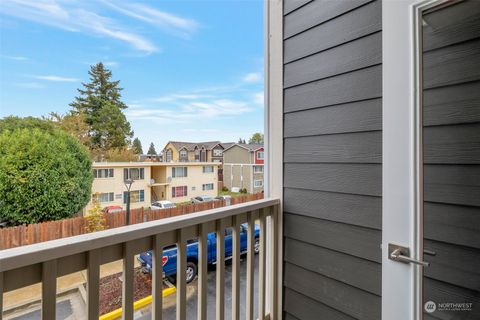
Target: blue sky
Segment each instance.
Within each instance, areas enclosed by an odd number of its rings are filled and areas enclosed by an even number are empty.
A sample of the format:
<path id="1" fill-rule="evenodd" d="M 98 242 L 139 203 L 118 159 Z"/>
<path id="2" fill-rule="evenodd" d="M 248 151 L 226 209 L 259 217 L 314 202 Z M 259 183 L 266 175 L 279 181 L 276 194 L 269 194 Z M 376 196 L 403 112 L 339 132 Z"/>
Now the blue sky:
<path id="1" fill-rule="evenodd" d="M 53 111 L 63 113 L 67 112 L 80 84 L 88 80 L 87 72 L 91 64 L 102 61 L 113 71 L 113 79 L 122 81 L 124 102 L 130 107 L 125 112 L 136 135 L 141 139 L 144 149 L 153 141 L 159 150 L 169 140 L 185 140 L 189 141 L 210 140 L 235 141 L 240 137 L 247 139 L 254 132 L 263 130 L 263 4 L 262 0 L 170 1 L 90 0 L 1 0 L 0 5 L 0 118 L 8 115 L 29 116 L 41 116 Z"/>

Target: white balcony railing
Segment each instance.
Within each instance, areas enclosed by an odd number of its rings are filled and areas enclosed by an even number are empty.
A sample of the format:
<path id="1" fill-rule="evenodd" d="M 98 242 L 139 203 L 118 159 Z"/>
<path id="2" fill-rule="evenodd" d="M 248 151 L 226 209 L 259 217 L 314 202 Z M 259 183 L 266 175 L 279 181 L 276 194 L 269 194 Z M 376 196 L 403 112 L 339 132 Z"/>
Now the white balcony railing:
<path id="1" fill-rule="evenodd" d="M 187 262 L 186 247 L 188 239 L 198 238 L 199 243 L 198 280 L 198 319 L 207 319 L 207 235 L 211 232 L 217 232 L 216 257 L 225 257 L 224 228 L 232 227 L 232 242 L 233 246 L 232 265 L 232 319 L 238 320 L 240 316 L 240 224 L 247 223 L 247 251 L 246 316 L 247 320 L 260 319 L 276 319 L 276 316 L 266 311 L 266 296 L 271 310 L 275 313 L 277 286 L 276 281 L 269 281 L 269 287 L 266 286 L 267 267 L 272 279 L 277 279 L 277 267 L 278 253 L 275 245 L 268 246 L 272 249 L 266 261 L 266 235 L 276 243 L 278 228 L 278 199 L 263 199 L 246 203 L 204 211 L 192 214 L 138 224 L 0 251 L 0 320 L 3 309 L 2 304 L 3 293 L 37 283 L 42 282 L 42 319 L 55 319 L 56 310 L 56 278 L 87 269 L 87 307 L 88 319 L 99 319 L 99 287 L 100 265 L 118 260 L 123 259 L 122 305 L 123 319 L 133 319 L 133 306 L 134 256 L 142 252 L 152 250 L 152 297 L 152 319 L 161 319 L 163 282 L 162 275 L 162 255 L 164 247 L 173 244 L 177 244 L 177 295 L 176 312 L 178 320 L 186 319 L 186 266 Z M 224 319 L 225 297 L 225 264 L 216 262 L 216 319 Z M 260 232 L 260 245 L 258 273 L 258 315 L 254 315 L 254 222 L 259 220 Z"/>

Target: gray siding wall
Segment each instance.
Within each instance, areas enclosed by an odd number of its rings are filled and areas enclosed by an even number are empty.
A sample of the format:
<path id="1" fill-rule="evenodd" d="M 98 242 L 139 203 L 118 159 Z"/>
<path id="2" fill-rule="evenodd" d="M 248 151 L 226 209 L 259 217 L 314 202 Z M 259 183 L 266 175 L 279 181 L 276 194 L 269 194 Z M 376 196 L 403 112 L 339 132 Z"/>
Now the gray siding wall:
<path id="1" fill-rule="evenodd" d="M 382 132 L 381 1 L 284 0 L 284 298 L 284 319 L 381 319 L 381 188 Z M 432 263 L 425 271 L 425 298 L 439 302 L 473 302 L 473 313 L 450 313 L 427 315 L 425 319 L 480 319 L 480 19 L 480 1 L 465 1 L 446 10 L 434 11 L 425 17 L 428 23 L 424 36 L 424 93 L 425 247 L 438 253 L 424 258 Z"/>
<path id="2" fill-rule="evenodd" d="M 381 2 L 368 0 L 346 1 L 316 0 L 312 1 L 284 0 L 284 247 L 284 319 L 381 319 L 381 250 L 381 128 L 382 124 L 381 83 L 382 78 L 381 59 Z"/>
<path id="3" fill-rule="evenodd" d="M 431 267 L 425 269 L 425 301 L 448 302 L 461 301 L 474 303 L 472 312 L 437 311 L 429 315 L 428 319 L 480 319 L 480 2 L 468 0 L 425 15 L 424 20 L 428 23 L 424 28 L 424 97 L 425 207 L 425 248 L 437 252 L 436 257 L 425 256 L 425 260 L 431 261 Z"/>

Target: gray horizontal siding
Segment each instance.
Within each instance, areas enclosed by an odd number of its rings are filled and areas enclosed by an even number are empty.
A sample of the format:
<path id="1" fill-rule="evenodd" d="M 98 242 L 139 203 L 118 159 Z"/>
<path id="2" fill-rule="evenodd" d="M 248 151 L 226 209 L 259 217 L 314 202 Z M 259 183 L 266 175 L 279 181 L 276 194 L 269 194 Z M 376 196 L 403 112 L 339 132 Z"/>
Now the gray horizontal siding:
<path id="1" fill-rule="evenodd" d="M 424 125 L 427 126 L 451 124 L 473 123 L 480 122 L 480 93 L 480 80 L 475 82 L 465 83 L 458 85 L 429 89 L 424 91 Z"/>
<path id="2" fill-rule="evenodd" d="M 424 54 L 424 85 L 425 89 L 456 84 L 480 79 L 480 59 L 477 58 L 480 56 L 480 39 L 476 39 L 467 42 L 454 45 L 428 52 Z"/>
<path id="3" fill-rule="evenodd" d="M 428 51 L 456 43 L 461 42 L 475 38 L 480 34 L 480 25 L 478 22 L 480 19 L 480 8 L 476 1 L 464 1 L 449 8 L 449 10 L 437 10 L 424 16 L 424 20 L 428 23 L 424 28 L 425 35 L 424 38 L 424 50 Z"/>
<path id="4" fill-rule="evenodd" d="M 360 6 L 364 4 L 373 1 L 371 0 L 345 1 L 317 0 L 309 3 L 303 6 L 294 12 L 286 16 L 284 22 L 284 38 L 288 38 L 299 33 L 325 22 L 335 17 Z"/>
<path id="5" fill-rule="evenodd" d="M 381 196 L 381 105 L 382 83 L 381 52 L 381 2 L 368 0 L 348 1 L 316 0 L 286 13 L 284 24 L 284 190 L 285 284 L 284 309 L 286 313 L 299 319 L 379 319 L 381 286 Z"/>
<path id="6" fill-rule="evenodd" d="M 381 264 L 344 254 L 339 252 L 289 238 L 285 239 L 285 260 L 292 264 L 294 264 L 303 268 L 337 280 L 363 290 L 377 295 L 381 295 Z M 336 261 L 335 265 L 331 265 L 331 261 Z"/>
<path id="7" fill-rule="evenodd" d="M 349 316 L 334 309 L 329 307 L 326 305 L 293 290 L 286 287 L 285 294 L 285 307 L 294 315 L 298 316 L 298 318 L 292 315 L 293 319 L 314 320 L 318 320 L 320 314 L 324 319 L 335 320 L 354 320 L 355 318 Z M 287 316 L 286 319 L 290 319 Z"/>
<path id="8" fill-rule="evenodd" d="M 284 133 L 285 137 L 295 137 L 339 133 L 358 132 L 380 130 L 382 125 L 382 101 L 379 97 L 375 99 L 367 100 L 320 108 L 296 112 L 285 114 L 284 125 Z M 302 122 L 302 127 L 297 124 Z"/>
<path id="9" fill-rule="evenodd" d="M 376 1 L 349 12 L 336 18 L 301 33 L 284 41 L 284 62 L 287 63 L 341 44 L 378 31 L 381 29 L 381 2 Z M 322 11 L 316 10 L 315 13 L 317 15 Z"/>
<path id="10" fill-rule="evenodd" d="M 464 1 L 425 15 L 427 26 L 424 30 L 424 96 L 424 125 L 434 125 L 424 130 L 425 174 L 425 200 L 430 201 L 425 203 L 424 229 L 426 238 L 424 245 L 426 249 L 437 252 L 435 256 L 427 256 L 423 258 L 431 263 L 430 267 L 425 269 L 424 299 L 435 301 L 467 301 L 473 303 L 473 311 L 465 313 L 465 318 L 472 319 L 480 318 L 480 235 L 480 59 L 480 3 L 476 1 Z M 458 318 L 458 312 L 437 311 L 431 315 L 439 319 L 449 319 Z"/>
<path id="11" fill-rule="evenodd" d="M 291 138 L 285 139 L 284 148 L 284 162 L 310 162 L 314 163 L 325 162 L 358 163 L 381 163 L 381 132 L 376 132 L 349 133 L 336 135 L 325 135 L 297 138 Z"/>
<path id="12" fill-rule="evenodd" d="M 380 65 L 374 66 L 333 77 L 289 88 L 284 91 L 284 111 L 289 112 L 338 104 L 381 97 L 382 92 L 381 88 L 382 80 L 382 70 Z"/>
<path id="13" fill-rule="evenodd" d="M 296 215 L 285 212 L 284 221 L 285 221 L 284 236 L 295 239 L 361 258 L 380 263 L 381 261 L 381 252 L 380 248 L 381 240 L 381 232 L 377 230 L 315 218 L 300 215 Z"/>
<path id="14" fill-rule="evenodd" d="M 301 7 L 310 2 L 315 1 L 313 0 L 284 0 L 283 4 L 284 6 L 284 14 L 287 14 Z"/>
<path id="15" fill-rule="evenodd" d="M 356 319 L 380 319 L 381 316 L 380 311 L 381 300 L 379 296 L 351 286 L 335 280 L 286 262 L 285 265 L 285 276 L 284 283 L 286 287 L 301 293 L 309 297 L 344 313 Z"/>
<path id="16" fill-rule="evenodd" d="M 381 33 L 379 32 L 373 34 L 333 48 L 291 63 L 285 65 L 284 73 L 285 87 L 289 87 L 340 74 L 367 67 L 372 65 L 381 63 Z M 330 64 L 334 60 L 338 61 L 338 63 Z"/>

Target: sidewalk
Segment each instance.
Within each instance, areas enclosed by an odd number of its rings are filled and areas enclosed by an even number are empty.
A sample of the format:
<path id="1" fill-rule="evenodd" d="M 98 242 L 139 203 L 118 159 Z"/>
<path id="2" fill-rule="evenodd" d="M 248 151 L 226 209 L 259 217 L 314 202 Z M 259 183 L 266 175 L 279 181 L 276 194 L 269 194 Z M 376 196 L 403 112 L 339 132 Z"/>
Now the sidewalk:
<path id="1" fill-rule="evenodd" d="M 16 290 L 4 293 L 3 304 L 4 311 L 6 311 L 31 303 L 41 300 L 41 283 L 36 284 Z M 85 270 L 57 278 L 57 294 L 71 290 L 78 287 L 86 282 L 86 270 Z M 122 272 L 122 260 L 118 260 L 101 266 L 100 271 L 100 277 L 102 278 L 109 275 Z M 135 256 L 135 267 L 140 267 L 138 261 Z"/>

